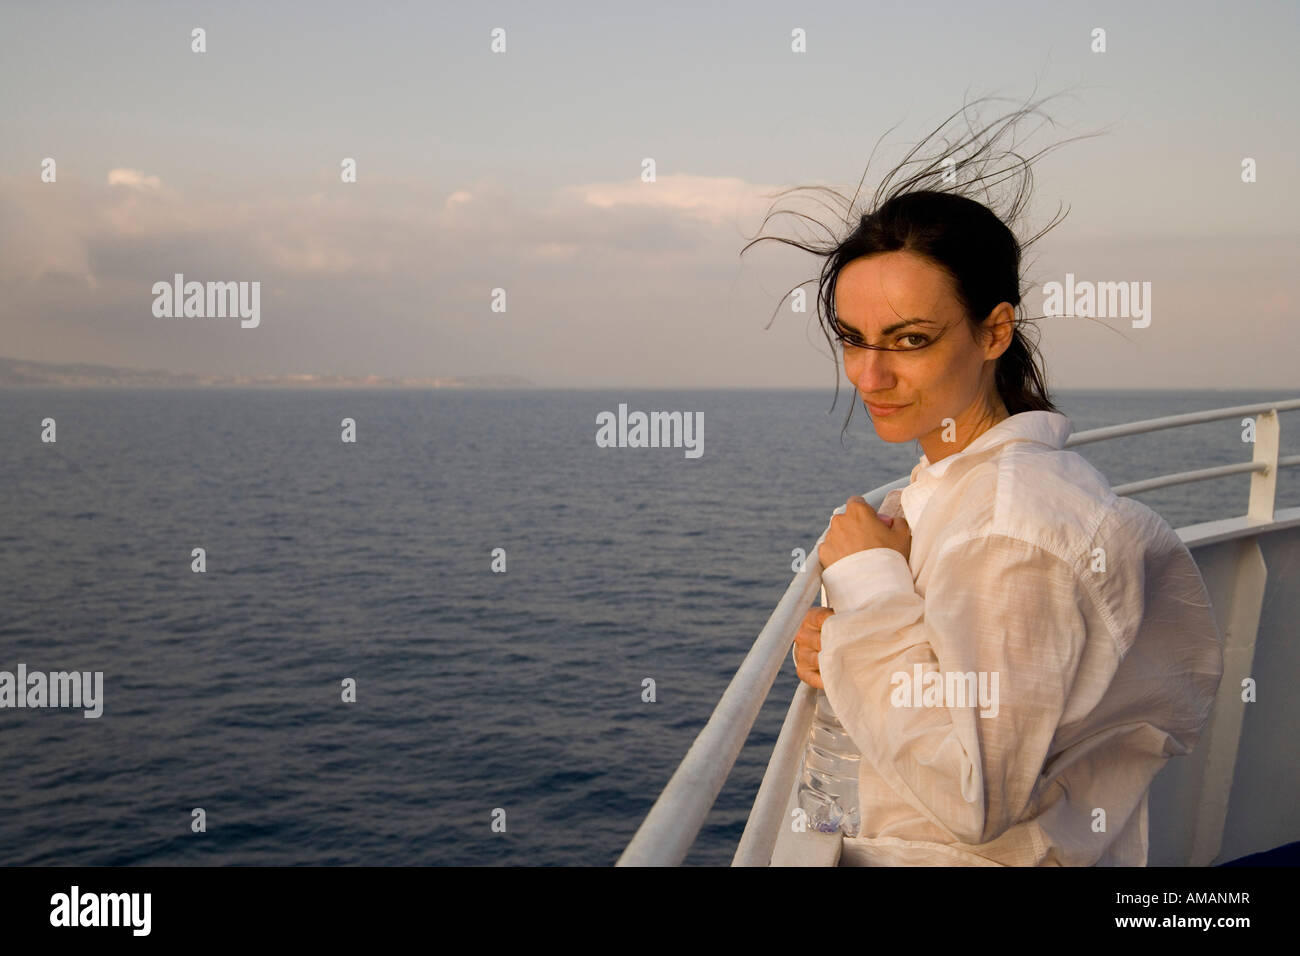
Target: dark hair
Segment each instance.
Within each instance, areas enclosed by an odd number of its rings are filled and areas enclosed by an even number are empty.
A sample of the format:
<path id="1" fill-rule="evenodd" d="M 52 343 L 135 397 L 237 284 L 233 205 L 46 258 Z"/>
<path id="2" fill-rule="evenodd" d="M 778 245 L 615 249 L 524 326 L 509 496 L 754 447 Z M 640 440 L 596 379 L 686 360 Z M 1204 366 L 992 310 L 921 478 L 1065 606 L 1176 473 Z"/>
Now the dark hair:
<path id="1" fill-rule="evenodd" d="M 1020 242 L 1008 224 L 1018 221 L 1032 187 L 1031 161 L 1056 146 L 1047 147 L 1027 159 L 1015 152 L 1014 144 L 1001 156 L 989 152 L 998 140 L 1021 119 L 1035 112 L 1048 98 L 1027 105 L 983 127 L 931 159 L 913 159 L 917 152 L 968 106 L 951 115 L 914 148 L 899 165 L 882 179 L 867 213 L 860 214 L 855 229 L 840 239 L 829 227 L 801 213 L 789 213 L 817 224 L 832 237 L 828 243 L 803 242 L 779 236 L 761 236 L 748 243 L 740 252 L 765 239 L 775 239 L 825 258 L 819 280 L 818 317 L 836 366 L 836 400 L 839 387 L 839 363 L 834 354 L 835 342 L 846 339 L 833 305 L 839 272 L 851 261 L 902 249 L 923 257 L 947 274 L 975 335 L 992 310 L 1005 301 L 1017 311 L 1011 343 L 995 364 L 995 386 L 1010 415 L 1033 410 L 1058 411 L 1049 396 L 1036 339 L 1029 336 L 1031 326 L 1022 308 L 1021 263 L 1025 249 L 1065 218 L 1062 214 L 1030 239 Z M 999 204 L 990 198 L 990 189 L 1021 171 L 1024 175 L 1001 216 L 993 210 Z M 827 193 L 845 207 L 844 226 L 851 222 L 859 189 L 846 205 L 843 196 L 825 186 L 793 187 L 776 195 L 807 189 Z M 987 204 L 963 194 L 977 186 L 983 191 Z M 907 167 L 919 164 L 922 169 L 891 185 Z M 1009 157 L 1015 159 L 1010 165 L 986 171 Z M 888 348 L 882 345 L 867 345 L 855 339 L 855 347 Z M 769 211 L 763 225 L 774 215 L 788 210 Z M 968 146 L 971 154 L 957 158 Z M 985 97 L 969 105 L 995 98 Z"/>

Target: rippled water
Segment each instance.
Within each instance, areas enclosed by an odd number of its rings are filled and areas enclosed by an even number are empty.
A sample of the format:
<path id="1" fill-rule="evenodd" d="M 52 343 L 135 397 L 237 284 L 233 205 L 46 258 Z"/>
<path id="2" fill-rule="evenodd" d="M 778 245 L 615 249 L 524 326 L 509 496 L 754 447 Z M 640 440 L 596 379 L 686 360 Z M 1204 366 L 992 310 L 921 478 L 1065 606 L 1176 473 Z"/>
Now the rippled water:
<path id="1" fill-rule="evenodd" d="M 847 391 L 830 414 L 831 391 L 477 392 L 10 390 L 0 394 L 0 669 L 104 671 L 104 716 L 85 720 L 79 710 L 0 709 L 0 862 L 8 864 L 612 864 L 707 718 L 791 578 L 791 549 L 810 547 L 842 500 L 908 473 L 921 452 L 917 443 L 884 444 L 858 407 L 842 447 Z M 1173 470 L 1248 460 L 1237 420 L 1079 448 L 1115 483 Z M 728 863 L 797 680 L 787 664 L 687 863 Z M 1057 398 L 1077 428 L 1282 397 L 1272 393 L 1062 393 Z M 597 448 L 596 415 L 628 409 L 704 412 L 704 456 L 689 460 L 680 449 Z M 1175 525 L 1245 511 L 1249 479 L 1241 475 L 1140 496 Z M 1300 504 L 1300 474 L 1284 471 L 1278 506 Z M 357 420 L 357 444 L 339 441 L 342 418 Z M 57 420 L 57 444 L 39 441 L 43 418 Z M 206 549 L 207 573 L 190 571 L 193 548 Z M 190 832 L 194 807 L 206 811 L 207 832 Z M 357 702 L 341 702 L 343 679 L 356 680 Z M 505 549 L 507 572 L 492 572 L 492 549 Z M 1284 454 L 1296 451 L 1286 427 L 1300 416 L 1283 415 Z M 656 703 L 641 701 L 645 677 L 656 681 Z M 495 810 L 505 810 L 506 832 L 493 831 Z"/>

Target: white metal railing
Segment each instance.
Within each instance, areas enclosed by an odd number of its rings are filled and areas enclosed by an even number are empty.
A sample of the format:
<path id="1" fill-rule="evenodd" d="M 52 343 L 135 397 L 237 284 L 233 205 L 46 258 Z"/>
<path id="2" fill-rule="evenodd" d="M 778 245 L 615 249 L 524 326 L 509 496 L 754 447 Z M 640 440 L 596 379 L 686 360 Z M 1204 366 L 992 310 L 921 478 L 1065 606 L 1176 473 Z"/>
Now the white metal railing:
<path id="1" fill-rule="evenodd" d="M 797 629 L 820 586 L 822 568 L 814 546 L 800 572 L 795 575 L 707 722 L 615 865 L 668 866 L 680 864 L 699 833 L 748 736 L 793 643 Z M 1252 474 L 1248 516 L 1264 521 L 1273 520 L 1278 468 L 1300 465 L 1300 455 L 1281 457 L 1278 412 L 1300 409 L 1300 398 L 1221 408 L 1093 429 L 1068 436 L 1065 447 L 1257 413 L 1253 461 L 1165 475 L 1113 487 L 1115 495 L 1129 495 L 1147 490 L 1241 473 Z M 814 704 L 812 689 L 801 682 L 780 732 L 734 858 L 733 865 L 768 865 L 789 797 L 789 789 L 803 755 Z M 908 486 L 910 476 L 878 487 L 864 496 L 874 510 L 890 490 Z"/>

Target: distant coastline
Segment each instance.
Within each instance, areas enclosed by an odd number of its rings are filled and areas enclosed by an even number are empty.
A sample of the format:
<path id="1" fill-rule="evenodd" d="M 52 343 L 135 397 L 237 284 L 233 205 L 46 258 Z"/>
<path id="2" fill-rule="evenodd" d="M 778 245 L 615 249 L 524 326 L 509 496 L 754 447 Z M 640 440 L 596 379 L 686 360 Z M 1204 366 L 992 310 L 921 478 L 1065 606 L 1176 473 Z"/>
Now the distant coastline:
<path id="1" fill-rule="evenodd" d="M 247 387 L 320 388 L 410 388 L 414 389 L 469 388 L 535 388 L 535 384 L 526 378 L 512 375 L 488 375 L 453 377 L 399 378 L 374 375 L 361 377 L 329 374 L 209 375 L 135 369 L 89 364 L 55 364 L 0 357 L 0 387 L 185 387 L 198 388 Z"/>
<path id="2" fill-rule="evenodd" d="M 337 389 L 346 388 L 407 389 L 554 389 L 521 376 L 502 374 L 409 378 L 373 375 L 364 377 L 322 374 L 212 375 L 126 368 L 85 363 L 59 364 L 0 357 L 0 388 L 102 388 L 106 387 L 145 388 L 249 388 Z M 640 392 L 831 392 L 829 380 L 827 385 L 695 386 L 636 385 L 622 386 L 611 383 L 595 385 L 564 385 L 563 390 L 603 392 L 631 391 Z M 1060 393 L 1137 394 L 1204 392 L 1209 393 L 1228 392 L 1257 393 L 1273 397 L 1292 394 L 1294 387 L 1234 387 L 1184 386 L 1176 388 L 1149 386 L 1082 387 L 1056 384 L 1051 391 Z"/>

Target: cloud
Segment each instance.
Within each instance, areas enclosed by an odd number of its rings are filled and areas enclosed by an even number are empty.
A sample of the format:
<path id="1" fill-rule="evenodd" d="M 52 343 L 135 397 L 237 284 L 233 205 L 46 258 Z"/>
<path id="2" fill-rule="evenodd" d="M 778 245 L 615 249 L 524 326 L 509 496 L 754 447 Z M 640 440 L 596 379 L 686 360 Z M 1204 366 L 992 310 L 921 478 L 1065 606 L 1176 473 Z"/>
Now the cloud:
<path id="1" fill-rule="evenodd" d="M 631 181 L 591 184 L 568 187 L 561 192 L 589 206 L 604 210 L 614 210 L 631 207 L 645 207 L 676 212 L 689 218 L 719 224 L 735 222 L 740 216 L 750 213 L 759 205 L 759 187 L 738 178 L 674 175 L 660 178 L 653 182 Z"/>
<path id="2" fill-rule="evenodd" d="M 737 270 L 737 212 L 769 205 L 759 189 L 734 179 L 665 176 L 656 183 L 590 183 L 531 194 L 488 178 L 441 188 L 419 179 L 327 184 L 305 180 L 298 189 L 277 183 L 162 182 L 133 170 L 115 170 L 112 184 L 63 176 L 56 185 L 0 174 L 0 321 L 10 333 L 10 353 L 49 361 L 98 359 L 113 364 L 194 372 L 337 370 L 398 374 L 508 372 L 541 381 L 600 381 L 641 363 L 645 382 L 671 367 L 685 376 L 705 373 L 677 368 L 683 348 L 714 369 L 718 347 L 695 340 L 727 334 L 716 304 L 704 306 L 719 274 Z M 193 281 L 260 281 L 265 313 L 255 338 L 209 322 L 159 322 L 151 310 L 153 284 L 178 273 Z M 738 325 L 757 323 L 757 312 L 728 295 L 724 309 Z M 490 290 L 509 288 L 510 314 L 491 313 Z M 658 345 L 644 346 L 649 324 Z"/>
<path id="3" fill-rule="evenodd" d="M 107 181 L 110 186 L 124 186 L 134 189 L 159 189 L 162 184 L 160 178 L 156 176 L 147 176 L 141 171 L 123 168 L 109 170 Z"/>
<path id="4" fill-rule="evenodd" d="M 457 190 L 448 196 L 444 204 L 444 209 L 450 209 L 459 204 L 471 202 L 473 198 L 472 194 L 465 190 Z"/>
<path id="5" fill-rule="evenodd" d="M 62 177 L 56 183 L 0 174 L 0 318 L 11 354 L 51 361 L 99 361 L 145 368 L 217 372 L 331 370 L 398 375 L 512 373 L 546 383 L 821 383 L 827 362 L 821 341 L 808 333 L 809 316 L 789 315 L 767 329 L 772 309 L 793 284 L 816 276 L 819 264 L 777 242 L 759 246 L 771 254 L 736 256 L 758 229 L 777 238 L 800 230 L 776 219 L 761 227 L 765 212 L 802 208 L 808 200 L 731 177 L 677 176 L 575 184 L 532 195 L 490 178 L 440 188 L 418 178 L 349 184 L 303 181 L 299 189 L 278 183 L 171 182 L 119 168 L 105 181 Z M 1262 238 L 1256 242 L 1188 247 L 1152 240 L 1142 259 L 1144 272 L 1162 281 L 1154 330 L 1137 341 L 1146 354 L 1093 325 L 1050 326 L 1044 344 L 1071 356 L 1054 377 L 1066 384 L 1105 379 L 1121 355 L 1135 370 L 1147 355 L 1188 344 L 1165 381 L 1194 381 L 1219 372 L 1220 358 L 1206 331 L 1206 310 L 1243 315 L 1241 351 L 1283 360 L 1284 351 L 1262 343 L 1288 338 L 1288 287 L 1266 267 L 1295 248 Z M 213 322 L 160 322 L 151 312 L 151 285 L 178 272 L 196 281 L 261 281 L 265 312 L 256 336 Z M 1124 276 L 1110 258 L 1058 244 L 1034 272 Z M 490 290 L 508 288 L 510 312 L 490 312 Z M 1187 276 L 1229 277 L 1189 291 Z M 1284 381 L 1283 372 L 1268 367 L 1259 378 Z M 825 222 L 834 211 L 811 207 L 808 212 Z"/>
<path id="6" fill-rule="evenodd" d="M 318 183 L 289 194 L 279 187 L 246 187 L 235 193 L 222 189 L 165 187 L 158 176 L 118 167 L 108 172 L 107 188 L 73 178 L 42 185 L 0 176 L 0 200 L 9 215 L 0 219 L 0 283 L 36 279 L 52 273 L 73 273 L 92 283 L 150 271 L 159 251 L 170 248 L 200 268 L 237 269 L 241 275 L 317 276 L 338 279 L 377 277 L 420 284 L 432 273 L 451 278 L 486 267 L 499 274 L 524 263 L 569 262 L 636 263 L 639 268 L 668 265 L 712 242 L 734 243 L 739 223 L 755 227 L 769 203 L 762 188 L 733 177 L 666 176 L 655 182 L 601 182 L 561 187 L 539 197 L 521 194 L 492 179 L 467 183 L 447 192 L 418 180 L 368 183 L 364 189 L 342 184 L 322 190 Z"/>

